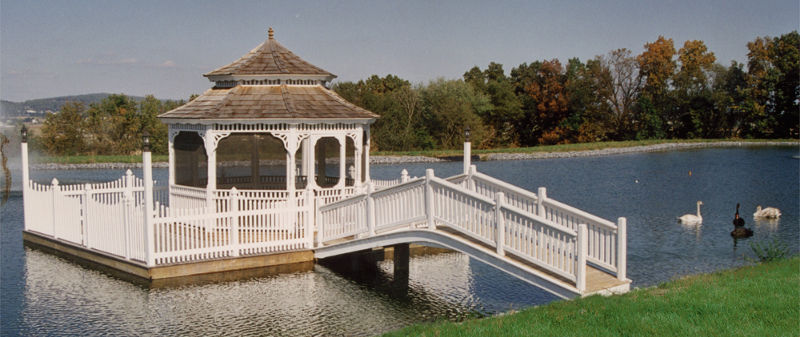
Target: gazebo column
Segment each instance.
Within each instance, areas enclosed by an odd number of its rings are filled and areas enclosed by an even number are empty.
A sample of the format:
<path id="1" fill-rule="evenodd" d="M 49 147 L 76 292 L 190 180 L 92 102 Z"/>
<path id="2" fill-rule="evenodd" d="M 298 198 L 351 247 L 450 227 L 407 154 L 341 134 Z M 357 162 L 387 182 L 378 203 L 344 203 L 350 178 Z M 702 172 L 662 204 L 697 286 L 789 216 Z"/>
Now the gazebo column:
<path id="1" fill-rule="evenodd" d="M 362 149 L 363 147 L 360 135 L 356 135 L 353 139 L 355 149 L 354 152 L 354 161 L 355 175 L 351 178 L 355 181 L 353 186 L 358 187 L 362 186 L 362 182 L 361 178 L 363 173 L 361 169 L 362 163 Z"/>
<path id="2" fill-rule="evenodd" d="M 370 133 L 370 129 L 369 125 L 364 125 L 365 138 L 364 141 L 364 180 L 368 183 L 370 180 L 370 160 L 369 162 L 370 144 L 371 140 Z"/>
<path id="3" fill-rule="evenodd" d="M 336 137 L 338 141 L 340 146 L 339 157 L 339 180 L 336 185 L 337 188 L 344 188 L 346 184 L 346 135 L 340 135 Z"/>
<path id="4" fill-rule="evenodd" d="M 214 207 L 214 202 L 213 197 L 216 190 L 216 148 L 218 143 L 216 135 L 211 126 L 207 126 L 203 134 L 204 144 L 207 157 L 207 180 L 206 191 L 207 207 L 211 208 Z"/>
<path id="5" fill-rule="evenodd" d="M 305 140 L 304 146 L 303 161 L 307 163 L 306 171 L 307 185 L 307 189 L 317 189 L 318 187 L 315 177 L 316 177 L 315 168 L 316 152 L 315 150 L 317 141 L 319 140 L 319 136 L 311 136 Z"/>
<path id="6" fill-rule="evenodd" d="M 251 184 L 253 189 L 259 189 L 260 177 L 260 159 L 259 154 L 258 135 L 254 133 L 251 138 Z"/>
<path id="7" fill-rule="evenodd" d="M 313 151 L 313 147 L 311 147 L 311 142 L 309 138 L 301 140 L 301 147 L 302 155 L 301 168 L 300 172 L 307 179 L 313 175 L 313 158 L 311 154 Z M 307 186 L 311 185 L 308 182 L 306 185 Z"/>
<path id="8" fill-rule="evenodd" d="M 289 131 L 284 140 L 285 148 L 287 152 L 286 179 L 286 189 L 288 193 L 289 206 L 296 206 L 296 203 L 294 203 L 296 187 L 296 170 L 295 165 L 296 152 L 299 144 L 297 129 L 297 124 L 291 124 L 289 130 Z"/>
<path id="9" fill-rule="evenodd" d="M 176 136 L 178 132 L 172 129 L 172 125 L 169 125 L 168 134 L 168 186 L 170 187 L 175 185 L 175 156 L 174 141 Z"/>

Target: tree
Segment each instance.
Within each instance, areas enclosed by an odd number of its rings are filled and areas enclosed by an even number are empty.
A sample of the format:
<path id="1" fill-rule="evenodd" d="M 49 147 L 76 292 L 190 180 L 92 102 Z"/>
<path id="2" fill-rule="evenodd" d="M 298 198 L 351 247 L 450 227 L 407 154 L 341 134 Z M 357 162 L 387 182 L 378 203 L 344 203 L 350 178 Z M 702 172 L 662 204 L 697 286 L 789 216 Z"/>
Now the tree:
<path id="1" fill-rule="evenodd" d="M 716 59 L 713 53 L 709 51 L 703 42 L 698 40 L 685 41 L 684 46 L 678 51 L 678 58 L 680 62 L 680 69 L 675 75 L 673 81 L 675 87 L 674 98 L 677 108 L 674 114 L 668 115 L 670 121 L 675 128 L 674 132 L 681 138 L 692 138 L 707 135 L 710 130 L 704 130 L 705 122 L 711 119 L 707 115 L 713 108 L 713 103 L 710 98 L 710 85 L 708 79 L 709 74 Z"/>
<path id="2" fill-rule="evenodd" d="M 601 97 L 607 101 L 611 111 L 609 125 L 613 133 L 612 138 L 617 140 L 630 139 L 634 133 L 634 109 L 641 91 L 643 81 L 638 72 L 638 63 L 629 50 L 624 48 L 611 51 L 606 57 L 600 56 L 596 58 L 602 70 L 609 75 L 599 76 L 600 86 L 605 89 L 599 92 Z"/>
<path id="3" fill-rule="evenodd" d="M 558 125 L 567 117 L 569 100 L 565 88 L 566 77 L 562 65 L 556 58 L 550 61 L 543 61 L 535 75 L 535 79 L 524 89 L 536 104 L 535 109 L 535 115 L 529 116 L 529 131 L 531 136 L 536 137 L 536 142 L 546 144 L 557 144 L 564 140 L 563 129 Z"/>
<path id="4" fill-rule="evenodd" d="M 75 155 L 83 153 L 86 148 L 86 143 L 84 137 L 87 133 L 85 120 L 86 116 L 85 106 L 81 103 L 77 102 L 66 102 L 58 113 L 51 113 L 47 115 L 42 128 L 41 142 L 46 151 L 51 154 L 62 155 Z"/>
<path id="5" fill-rule="evenodd" d="M 644 84 L 642 90 L 643 94 L 651 100 L 666 94 L 669 88 L 671 78 L 675 75 L 676 65 L 674 58 L 676 53 L 672 39 L 666 39 L 660 35 L 656 41 L 644 45 L 644 52 L 635 58 L 639 65 L 639 74 L 644 80 Z"/>
<path id="6" fill-rule="evenodd" d="M 514 86 L 506 76 L 501 64 L 491 62 L 485 71 L 481 71 L 479 67 L 474 67 L 464 74 L 464 81 L 471 85 L 475 91 L 487 95 L 492 107 L 480 116 L 486 128 L 487 147 L 499 147 L 519 144 L 515 127 L 522 116 L 521 104 L 515 92 Z"/>
<path id="7" fill-rule="evenodd" d="M 486 133 L 479 116 L 492 108 L 488 97 L 474 90 L 472 86 L 461 80 L 445 80 L 440 78 L 429 83 L 421 92 L 421 96 L 426 125 L 438 148 L 445 149 L 452 149 L 457 148 L 464 142 L 464 130 L 467 125 L 471 130 L 471 141 L 480 148 L 486 146 Z"/>

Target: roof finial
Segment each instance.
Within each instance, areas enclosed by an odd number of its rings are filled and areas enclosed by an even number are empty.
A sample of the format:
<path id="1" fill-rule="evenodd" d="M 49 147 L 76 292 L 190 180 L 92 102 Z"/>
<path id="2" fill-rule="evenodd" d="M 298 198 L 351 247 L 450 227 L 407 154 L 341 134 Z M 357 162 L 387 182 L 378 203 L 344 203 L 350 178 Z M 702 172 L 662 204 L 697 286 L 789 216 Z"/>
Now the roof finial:
<path id="1" fill-rule="evenodd" d="M 270 40 L 274 39 L 274 31 L 272 27 L 269 27 L 268 32 L 268 36 Z"/>

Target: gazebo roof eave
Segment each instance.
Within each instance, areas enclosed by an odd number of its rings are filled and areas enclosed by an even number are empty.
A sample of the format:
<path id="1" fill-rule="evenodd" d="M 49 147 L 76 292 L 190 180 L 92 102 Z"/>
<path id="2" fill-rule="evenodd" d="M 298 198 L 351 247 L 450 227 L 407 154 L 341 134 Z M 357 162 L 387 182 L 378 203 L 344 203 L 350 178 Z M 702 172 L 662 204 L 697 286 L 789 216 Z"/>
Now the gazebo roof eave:
<path id="1" fill-rule="evenodd" d="M 302 118 L 280 119 L 267 119 L 263 118 L 259 119 L 246 118 L 242 119 L 231 118 L 219 119 L 178 118 L 172 117 L 158 117 L 164 124 L 197 124 L 201 125 L 224 124 L 256 124 L 260 123 L 273 124 L 326 124 L 349 123 L 370 125 L 376 121 L 378 117 L 372 118 Z"/>

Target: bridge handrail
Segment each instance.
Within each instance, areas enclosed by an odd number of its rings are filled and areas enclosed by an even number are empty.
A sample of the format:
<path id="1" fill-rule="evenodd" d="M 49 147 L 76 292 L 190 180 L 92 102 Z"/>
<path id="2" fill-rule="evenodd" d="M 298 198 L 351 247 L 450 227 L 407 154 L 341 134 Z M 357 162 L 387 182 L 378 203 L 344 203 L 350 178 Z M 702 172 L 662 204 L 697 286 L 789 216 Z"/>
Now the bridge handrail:
<path id="1" fill-rule="evenodd" d="M 332 209 L 339 208 L 351 205 L 362 201 L 367 198 L 367 193 L 361 193 L 352 195 L 336 201 L 331 203 L 326 204 L 319 206 L 319 211 L 322 212 L 328 211 Z"/>
<path id="2" fill-rule="evenodd" d="M 462 174 L 451 178 L 467 177 L 466 186 L 478 193 L 485 195 L 499 191 L 504 193 L 505 202 L 514 206 L 525 206 L 522 210 L 546 218 L 555 224 L 576 231 L 580 224 L 586 224 L 588 233 L 588 260 L 596 265 L 616 273 L 619 279 L 625 279 L 626 259 L 626 231 L 624 218 L 619 218 L 617 224 L 569 205 L 547 197 L 546 188 L 540 187 L 537 195 L 531 192 L 479 172 L 474 165 L 469 168 L 468 174 Z M 490 188 L 481 188 L 481 185 L 489 185 Z"/>
<path id="3" fill-rule="evenodd" d="M 560 225 L 550 220 L 543 217 L 538 216 L 525 211 L 514 206 L 502 204 L 501 207 L 502 209 L 510 212 L 522 217 L 528 218 L 528 219 L 539 222 L 543 224 L 547 225 L 553 229 L 567 235 L 574 236 L 578 235 L 577 231 L 571 229 Z"/>
<path id="4" fill-rule="evenodd" d="M 588 220 L 593 223 L 613 230 L 617 230 L 617 225 L 610 221 L 576 208 L 560 202 L 556 200 L 548 198 L 544 198 L 543 203 L 548 204 L 562 211 L 570 213 L 574 216 Z"/>

